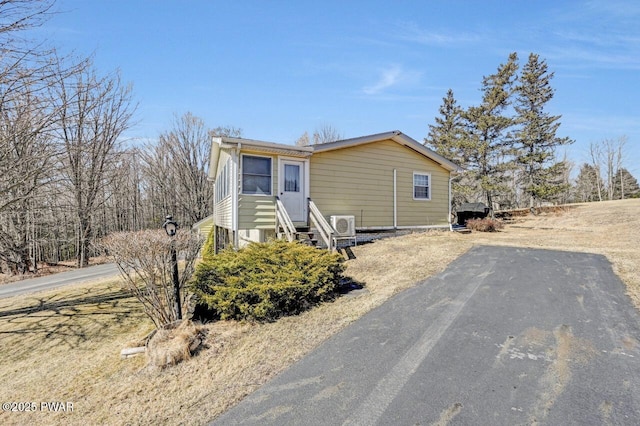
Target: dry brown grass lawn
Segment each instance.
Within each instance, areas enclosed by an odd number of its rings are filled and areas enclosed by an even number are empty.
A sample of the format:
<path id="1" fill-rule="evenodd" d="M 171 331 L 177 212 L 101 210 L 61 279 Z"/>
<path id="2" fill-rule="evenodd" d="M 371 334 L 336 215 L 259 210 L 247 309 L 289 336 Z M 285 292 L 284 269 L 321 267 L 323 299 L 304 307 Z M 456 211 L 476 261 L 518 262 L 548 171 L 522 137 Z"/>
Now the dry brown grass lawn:
<path id="1" fill-rule="evenodd" d="M 257 325 L 221 322 L 206 325 L 208 333 L 207 347 L 190 360 L 163 370 L 147 367 L 143 357 L 121 360 L 118 353 L 128 342 L 140 339 L 152 329 L 152 324 L 145 318 L 135 300 L 120 292 L 117 283 L 102 282 L 33 295 L 0 300 L 0 401 L 33 402 L 59 401 L 73 403 L 74 412 L 0 413 L 0 424 L 204 424 L 254 390 L 326 339 L 394 294 L 442 270 L 453 260 L 473 246 L 482 244 L 519 246 L 600 253 L 608 258 L 625 283 L 636 306 L 640 307 L 640 251 L 635 244 L 640 240 L 640 199 L 573 206 L 564 213 L 524 218 L 506 226 L 502 233 L 475 233 L 464 235 L 445 232 L 428 232 L 387 239 L 353 248 L 356 258 L 348 262 L 347 274 L 366 285 L 367 291 L 326 304 L 298 316 L 286 318 L 270 324 Z"/>

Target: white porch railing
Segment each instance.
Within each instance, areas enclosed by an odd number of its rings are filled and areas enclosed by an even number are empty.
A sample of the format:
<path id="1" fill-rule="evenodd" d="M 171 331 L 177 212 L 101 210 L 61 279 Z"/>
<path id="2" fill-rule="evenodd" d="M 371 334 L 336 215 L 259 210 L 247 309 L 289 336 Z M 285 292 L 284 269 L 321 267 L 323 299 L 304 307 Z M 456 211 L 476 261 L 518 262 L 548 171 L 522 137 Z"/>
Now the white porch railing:
<path id="1" fill-rule="evenodd" d="M 312 224 L 317 230 L 320 236 L 327 247 L 329 251 L 333 251 L 336 247 L 336 242 L 334 236 L 334 230 L 330 224 L 326 220 L 314 202 L 308 197 L 309 217 L 310 225 Z"/>
<path id="2" fill-rule="evenodd" d="M 296 228 L 287 212 L 285 207 L 281 200 L 276 195 L 276 234 L 278 234 L 281 226 L 288 241 L 291 242 L 295 239 L 296 232 Z"/>
<path id="3" fill-rule="evenodd" d="M 322 214 L 315 203 L 308 197 L 308 212 L 309 212 L 307 224 L 309 227 L 313 226 L 329 251 L 335 250 L 337 243 L 335 236 L 335 231 Z M 282 232 L 288 241 L 291 242 L 295 240 L 298 232 L 285 207 L 280 198 L 276 196 L 276 203 L 275 207 L 276 217 L 276 234 L 280 236 Z M 305 233 L 308 233 L 308 227 Z"/>

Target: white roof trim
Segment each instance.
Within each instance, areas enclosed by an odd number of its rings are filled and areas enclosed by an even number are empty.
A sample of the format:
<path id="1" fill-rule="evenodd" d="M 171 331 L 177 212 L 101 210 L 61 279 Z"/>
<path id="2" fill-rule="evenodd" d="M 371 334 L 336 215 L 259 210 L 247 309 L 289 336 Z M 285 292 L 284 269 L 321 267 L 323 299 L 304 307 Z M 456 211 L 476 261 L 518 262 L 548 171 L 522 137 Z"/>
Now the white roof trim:
<path id="1" fill-rule="evenodd" d="M 209 164 L 208 175 L 207 180 L 214 182 L 217 174 L 218 161 L 222 142 L 220 137 L 213 137 L 212 140 L 211 147 Z"/>
<path id="2" fill-rule="evenodd" d="M 221 149 L 237 149 L 248 150 L 266 153 L 308 158 L 315 152 L 323 152 L 351 147 L 386 140 L 392 140 L 397 143 L 411 149 L 435 162 L 450 172 L 460 172 L 464 169 L 399 131 L 395 130 L 387 132 L 310 146 L 295 146 L 249 139 L 225 137 L 213 137 L 212 141 L 209 171 L 209 180 L 214 181 L 217 173 L 219 154 Z"/>
<path id="3" fill-rule="evenodd" d="M 237 145 L 244 149 L 252 149 L 257 151 L 270 152 L 282 152 L 293 153 L 299 156 L 310 156 L 313 151 L 313 147 L 303 146 L 299 146 L 282 144 L 249 139 L 237 138 L 231 138 L 223 137 L 221 139 L 223 148 L 235 148 Z"/>
<path id="4" fill-rule="evenodd" d="M 238 149 L 254 151 L 263 153 L 284 155 L 294 157 L 298 157 L 309 158 L 313 153 L 313 148 L 306 146 L 298 146 L 282 144 L 242 138 L 220 137 L 212 137 L 211 150 L 209 166 L 208 179 L 215 182 L 217 173 L 219 154 L 222 149 Z"/>

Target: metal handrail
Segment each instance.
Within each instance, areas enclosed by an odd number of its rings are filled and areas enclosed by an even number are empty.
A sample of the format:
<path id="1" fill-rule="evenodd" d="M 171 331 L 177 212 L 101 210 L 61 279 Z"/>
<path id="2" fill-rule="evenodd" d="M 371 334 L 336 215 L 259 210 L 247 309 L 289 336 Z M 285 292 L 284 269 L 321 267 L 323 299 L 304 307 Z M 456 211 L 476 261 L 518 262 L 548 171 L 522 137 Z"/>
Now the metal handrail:
<path id="1" fill-rule="evenodd" d="M 329 251 L 333 251 L 336 246 L 334 236 L 334 231 L 330 224 L 326 220 L 314 202 L 308 197 L 309 213 L 309 217 L 311 221 L 315 226 L 327 247 Z"/>
<path id="2" fill-rule="evenodd" d="M 296 229 L 281 200 L 276 195 L 276 233 L 278 233 L 279 228 L 281 225 L 283 229 L 288 241 L 292 242 L 295 238 Z"/>

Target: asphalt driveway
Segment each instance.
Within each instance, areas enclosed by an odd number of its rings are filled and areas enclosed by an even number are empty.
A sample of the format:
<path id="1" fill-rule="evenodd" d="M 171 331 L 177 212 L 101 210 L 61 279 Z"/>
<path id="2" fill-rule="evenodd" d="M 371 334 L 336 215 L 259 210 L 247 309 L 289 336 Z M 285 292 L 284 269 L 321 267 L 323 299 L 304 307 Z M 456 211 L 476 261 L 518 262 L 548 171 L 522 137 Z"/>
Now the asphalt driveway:
<path id="1" fill-rule="evenodd" d="M 27 279 L 0 286 L 0 298 L 11 297 L 23 294 L 33 293 L 52 289 L 68 285 L 81 283 L 94 280 L 116 276 L 120 273 L 115 263 L 108 263 L 69 271 L 41 277 Z"/>
<path id="2" fill-rule="evenodd" d="M 296 364 L 215 420 L 214 424 L 333 425 L 427 425 L 432 424 L 489 425 L 547 424 L 552 425 L 636 425 L 640 418 L 640 317 L 624 293 L 625 288 L 602 255 L 504 247 L 476 247 L 463 256 L 445 271 L 396 296 L 330 339 Z"/>

